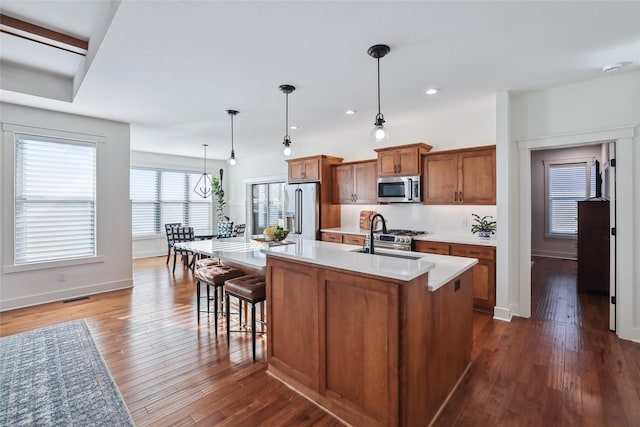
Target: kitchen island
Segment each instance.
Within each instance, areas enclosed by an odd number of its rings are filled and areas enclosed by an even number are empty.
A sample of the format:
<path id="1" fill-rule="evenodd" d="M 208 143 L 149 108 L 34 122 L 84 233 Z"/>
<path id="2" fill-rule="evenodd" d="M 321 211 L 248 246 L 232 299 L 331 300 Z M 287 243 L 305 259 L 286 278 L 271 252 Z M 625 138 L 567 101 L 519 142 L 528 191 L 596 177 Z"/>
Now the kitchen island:
<path id="1" fill-rule="evenodd" d="M 417 253 L 380 250 L 376 255 L 355 252 L 356 246 L 316 241 L 300 240 L 294 245 L 266 249 L 267 254 L 268 372 L 351 425 L 427 425 L 433 420 L 469 366 L 472 341 L 472 267 L 477 261 L 473 259 Z"/>

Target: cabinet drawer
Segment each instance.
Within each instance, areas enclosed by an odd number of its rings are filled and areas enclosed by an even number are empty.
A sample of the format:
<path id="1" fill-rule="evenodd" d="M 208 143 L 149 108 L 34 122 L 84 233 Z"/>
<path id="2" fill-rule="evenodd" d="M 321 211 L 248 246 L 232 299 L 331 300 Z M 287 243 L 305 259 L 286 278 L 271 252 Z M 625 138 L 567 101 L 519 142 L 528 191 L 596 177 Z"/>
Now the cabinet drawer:
<path id="1" fill-rule="evenodd" d="M 452 244 L 450 247 L 450 255 L 457 256 L 475 258 L 491 260 L 495 260 L 495 248 L 491 247 L 471 245 Z"/>
<path id="2" fill-rule="evenodd" d="M 342 243 L 342 234 L 338 233 L 330 233 L 324 232 L 322 233 L 321 234 L 321 240 L 324 241 L 339 243 Z"/>
<path id="3" fill-rule="evenodd" d="M 418 252 L 438 254 L 449 255 L 449 243 L 437 242 L 425 241 L 415 240 L 415 250 Z"/>
<path id="4" fill-rule="evenodd" d="M 342 237 L 342 242 L 345 244 L 349 244 L 362 246 L 364 245 L 366 240 L 365 236 L 346 234 L 345 233 Z"/>

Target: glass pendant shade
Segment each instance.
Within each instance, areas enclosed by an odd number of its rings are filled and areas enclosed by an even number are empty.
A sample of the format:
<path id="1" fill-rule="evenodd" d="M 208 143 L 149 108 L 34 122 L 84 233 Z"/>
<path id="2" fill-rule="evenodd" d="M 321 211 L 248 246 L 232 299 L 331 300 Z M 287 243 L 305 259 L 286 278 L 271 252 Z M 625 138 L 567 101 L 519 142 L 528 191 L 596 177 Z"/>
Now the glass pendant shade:
<path id="1" fill-rule="evenodd" d="M 282 155 L 286 157 L 291 157 L 293 154 L 293 150 L 291 147 L 291 143 L 290 139 L 285 138 L 285 139 L 283 143 Z"/>
<path id="2" fill-rule="evenodd" d="M 389 140 L 389 131 L 384 126 L 384 120 L 380 114 L 377 118 L 370 136 L 373 141 L 378 142 L 383 142 Z"/>
<path id="3" fill-rule="evenodd" d="M 234 151 L 232 150 L 231 154 L 227 162 L 230 166 L 234 166 L 238 163 L 236 158 L 235 155 Z"/>
<path id="4" fill-rule="evenodd" d="M 197 182 L 193 190 L 197 194 L 202 197 L 205 198 L 212 194 L 213 190 L 212 185 L 212 180 L 211 176 L 207 173 L 206 168 L 206 149 L 209 144 L 203 144 L 204 150 L 204 161 L 203 172 Z"/>

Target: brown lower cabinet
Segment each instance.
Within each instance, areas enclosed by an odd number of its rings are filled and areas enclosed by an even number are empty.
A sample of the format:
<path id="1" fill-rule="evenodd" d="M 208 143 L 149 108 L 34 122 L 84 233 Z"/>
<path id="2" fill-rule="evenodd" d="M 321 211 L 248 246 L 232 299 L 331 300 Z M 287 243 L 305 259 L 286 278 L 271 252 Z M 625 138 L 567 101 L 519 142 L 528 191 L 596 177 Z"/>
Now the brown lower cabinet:
<path id="1" fill-rule="evenodd" d="M 426 426 L 434 418 L 470 364 L 472 337 L 472 271 L 468 270 L 434 292 L 427 290 L 428 275 L 424 274 L 410 281 L 384 278 L 268 256 L 267 261 L 268 363 L 268 372 L 351 425 L 382 426 Z"/>
<path id="2" fill-rule="evenodd" d="M 455 244 L 443 242 L 419 241 L 415 241 L 415 250 L 419 252 L 440 254 L 473 258 L 478 258 L 478 263 L 473 268 L 473 292 L 474 310 L 485 312 L 492 314 L 495 306 L 496 290 L 496 247 L 464 244 Z"/>
<path id="3" fill-rule="evenodd" d="M 330 232 L 321 232 L 321 240 L 329 242 L 349 244 L 363 246 L 367 238 L 363 235 L 347 234 Z"/>

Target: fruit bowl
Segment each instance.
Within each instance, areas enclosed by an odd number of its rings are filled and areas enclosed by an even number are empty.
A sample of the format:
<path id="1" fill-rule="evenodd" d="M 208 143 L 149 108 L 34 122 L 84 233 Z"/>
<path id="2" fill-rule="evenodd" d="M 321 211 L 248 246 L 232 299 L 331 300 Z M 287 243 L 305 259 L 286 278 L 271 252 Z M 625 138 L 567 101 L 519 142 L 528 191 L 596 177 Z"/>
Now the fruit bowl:
<path id="1" fill-rule="evenodd" d="M 287 236 L 290 231 L 285 229 L 279 226 L 275 227 L 269 227 L 264 229 L 263 233 L 265 241 L 280 241 L 284 240 Z"/>

